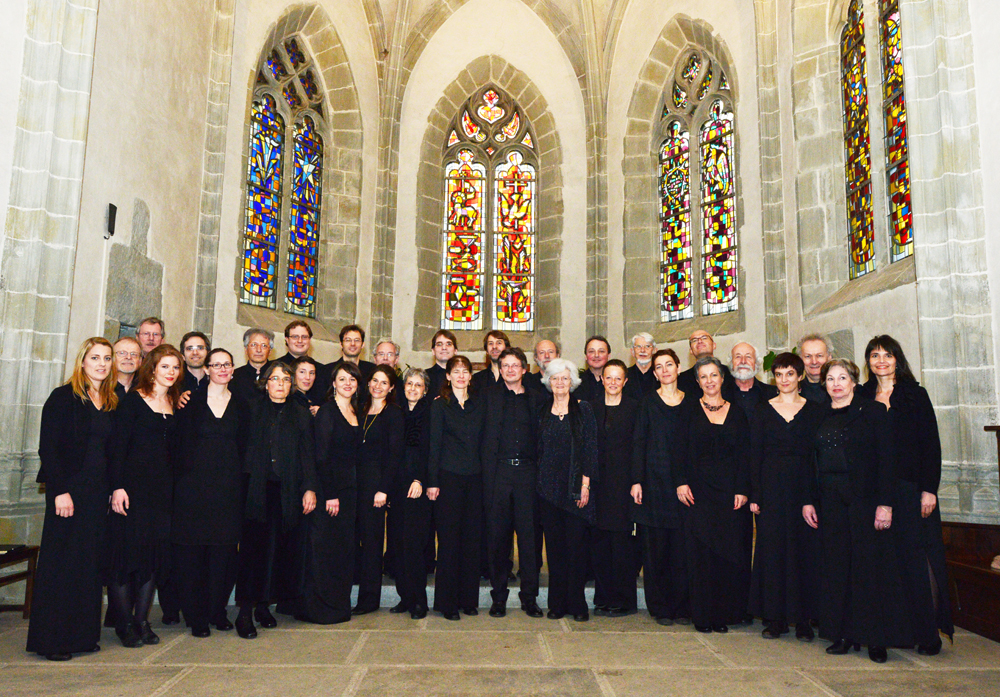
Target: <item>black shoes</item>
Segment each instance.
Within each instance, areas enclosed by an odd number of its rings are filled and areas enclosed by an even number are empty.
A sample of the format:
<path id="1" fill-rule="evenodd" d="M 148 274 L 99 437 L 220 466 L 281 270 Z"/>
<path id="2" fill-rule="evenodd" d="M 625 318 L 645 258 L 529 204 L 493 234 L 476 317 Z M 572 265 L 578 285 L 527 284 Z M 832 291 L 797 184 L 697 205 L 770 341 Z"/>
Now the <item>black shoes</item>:
<path id="1" fill-rule="evenodd" d="M 527 602 L 522 602 L 522 609 L 529 617 L 536 618 L 543 618 L 543 613 L 536 601 L 532 600 Z"/>
<path id="2" fill-rule="evenodd" d="M 695 625 L 695 630 L 701 633 L 712 633 L 713 629 L 712 625 Z"/>
<path id="3" fill-rule="evenodd" d="M 162 617 L 162 624 L 169 626 L 179 624 L 180 620 L 180 617 L 178 613 L 170 614 L 164 613 Z"/>
<path id="4" fill-rule="evenodd" d="M 119 638 L 123 647 L 130 648 L 138 648 L 144 645 L 142 640 L 134 625 L 131 622 L 123 626 L 119 625 L 115 630 L 116 634 Z"/>
<path id="5" fill-rule="evenodd" d="M 229 621 L 227 616 L 224 615 L 214 621 L 210 622 L 210 624 L 214 625 L 217 630 L 222 631 L 229 631 L 233 629 L 234 625 Z"/>
<path id="6" fill-rule="evenodd" d="M 557 620 L 562 619 L 566 614 L 561 612 L 557 612 L 551 609 L 547 613 L 547 619 Z"/>
<path id="7" fill-rule="evenodd" d="M 489 611 L 489 616 L 498 618 L 506 616 L 506 607 L 505 603 L 498 601 L 493 602 Z M 525 609 L 526 613 L 529 610 Z"/>
<path id="8" fill-rule="evenodd" d="M 919 655 L 931 656 L 935 656 L 939 654 L 942 648 L 942 641 L 939 639 L 936 644 L 928 645 L 920 645 L 916 648 Z"/>
<path id="9" fill-rule="evenodd" d="M 674 620 L 668 617 L 664 616 L 654 617 L 655 622 L 659 625 L 664 626 L 671 626 L 674 624 Z"/>
<path id="10" fill-rule="evenodd" d="M 410 610 L 402 600 L 401 602 L 391 608 L 390 608 L 389 612 L 393 614 L 401 614 Z"/>
<path id="11" fill-rule="evenodd" d="M 796 624 L 796 639 L 805 642 L 812 642 L 815 636 L 812 628 L 808 622 Z"/>
<path id="12" fill-rule="evenodd" d="M 881 664 L 887 662 L 887 649 L 884 647 L 878 647 L 870 646 L 868 649 L 868 654 L 871 661 Z"/>
<path id="13" fill-rule="evenodd" d="M 468 607 L 462 609 L 462 613 L 468 616 L 475 616 L 479 615 L 477 607 Z"/>
<path id="14" fill-rule="evenodd" d="M 419 604 L 413 607 L 410 612 L 411 619 L 417 620 L 426 618 L 428 611 L 427 607 L 423 605 Z"/>
<path id="15" fill-rule="evenodd" d="M 728 626 L 724 624 L 719 624 L 721 625 L 716 625 L 712 627 L 714 632 L 723 634 L 728 632 Z"/>
<path id="16" fill-rule="evenodd" d="M 369 614 L 378 610 L 378 607 L 370 607 L 366 608 L 359 606 L 357 606 L 352 609 L 351 614 L 357 616 Z"/>
<path id="17" fill-rule="evenodd" d="M 198 638 L 206 638 L 210 636 L 211 632 L 209 626 L 199 628 L 197 627 L 192 627 L 191 632 L 192 636 Z"/>
<path id="18" fill-rule="evenodd" d="M 574 621 L 579 622 L 585 622 L 589 621 L 589 612 L 584 612 L 578 613 L 572 615 Z"/>
<path id="19" fill-rule="evenodd" d="M 68 653 L 51 653 L 49 654 L 45 654 L 45 658 L 50 661 L 62 662 L 72 660 L 72 654 Z"/>
<path id="20" fill-rule="evenodd" d="M 687 626 L 691 624 L 691 618 L 681 616 L 683 617 L 677 617 L 673 619 L 674 623 L 678 625 Z"/>
<path id="21" fill-rule="evenodd" d="M 238 636 L 244 639 L 253 639 L 257 637 L 257 632 L 251 615 L 249 612 L 245 613 L 241 612 L 236 619 L 235 626 Z"/>
<path id="22" fill-rule="evenodd" d="M 148 645 L 155 645 L 160 642 L 160 638 L 155 634 L 151 628 L 150 623 L 148 621 L 140 623 L 137 628 L 137 632 L 139 635 L 143 644 Z"/>
<path id="23" fill-rule="evenodd" d="M 775 621 L 767 624 L 761 634 L 764 639 L 778 639 L 783 635 L 789 632 L 788 623 Z"/>
<path id="24" fill-rule="evenodd" d="M 462 618 L 458 611 L 451 611 L 442 613 L 444 619 L 451 621 L 458 621 Z"/>
<path id="25" fill-rule="evenodd" d="M 264 605 L 258 605 L 254 611 L 254 617 L 261 627 L 269 629 L 277 627 L 277 621 L 270 612 L 268 606 Z"/>
<path id="26" fill-rule="evenodd" d="M 860 645 L 848 639 L 839 639 L 826 649 L 826 653 L 833 655 L 846 655 L 852 647 L 856 651 L 860 651 Z"/>

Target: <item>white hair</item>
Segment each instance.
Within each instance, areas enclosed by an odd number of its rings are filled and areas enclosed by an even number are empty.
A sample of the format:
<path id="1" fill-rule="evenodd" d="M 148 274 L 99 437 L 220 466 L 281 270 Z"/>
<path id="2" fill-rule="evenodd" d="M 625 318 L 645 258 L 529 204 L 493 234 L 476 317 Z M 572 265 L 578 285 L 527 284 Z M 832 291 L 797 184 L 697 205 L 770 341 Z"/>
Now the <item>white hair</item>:
<path id="1" fill-rule="evenodd" d="M 243 344 L 245 348 L 249 345 L 251 339 L 255 336 L 263 336 L 268 340 L 270 348 L 274 349 L 274 333 L 269 330 L 262 328 L 250 328 L 244 333 L 243 340 Z"/>
<path id="2" fill-rule="evenodd" d="M 833 355 L 833 347 L 830 341 L 825 335 L 818 333 L 811 333 L 802 337 L 797 344 L 799 354 L 802 354 L 804 342 L 817 341 L 823 342 L 826 349 L 827 354 L 832 357 Z"/>
<path id="3" fill-rule="evenodd" d="M 569 372 L 571 382 L 570 389 L 571 392 L 577 388 L 582 382 L 579 373 L 579 369 L 572 361 L 562 358 L 555 358 L 546 365 L 541 381 L 544 386 L 551 392 L 550 380 L 554 376 L 563 372 Z"/>
<path id="4" fill-rule="evenodd" d="M 654 350 L 656 349 L 656 344 L 655 340 L 653 336 L 647 332 L 640 332 L 633 336 L 631 340 L 632 347 L 634 350 L 636 341 L 640 339 L 651 345 Z"/>
<path id="5" fill-rule="evenodd" d="M 391 344 L 397 357 L 400 355 L 400 346 L 395 342 L 392 339 L 384 338 L 375 343 L 375 349 L 377 353 L 378 346 L 386 343 Z"/>
<path id="6" fill-rule="evenodd" d="M 743 341 L 739 341 L 733 348 L 741 344 L 746 344 L 753 350 L 755 359 L 754 366 L 754 375 L 761 368 L 762 359 L 758 350 L 754 345 L 749 342 Z M 729 364 L 730 369 L 735 369 L 734 362 L 731 353 Z"/>

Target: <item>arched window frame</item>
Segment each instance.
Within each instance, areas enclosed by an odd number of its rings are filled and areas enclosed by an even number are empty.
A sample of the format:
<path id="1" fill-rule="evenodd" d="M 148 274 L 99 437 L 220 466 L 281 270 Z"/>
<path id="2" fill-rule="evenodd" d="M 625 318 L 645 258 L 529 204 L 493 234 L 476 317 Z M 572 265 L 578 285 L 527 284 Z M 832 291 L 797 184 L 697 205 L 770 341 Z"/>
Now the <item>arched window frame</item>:
<path id="1" fill-rule="evenodd" d="M 474 92 L 454 116 L 443 143 L 442 171 L 443 191 L 441 291 L 441 328 L 460 331 L 467 330 L 497 329 L 509 332 L 533 332 L 537 310 L 536 265 L 539 171 L 534 132 L 524 110 L 500 88 L 490 83 Z"/>
<path id="2" fill-rule="evenodd" d="M 286 314 L 314 318 L 317 313 L 317 286 L 322 208 L 325 137 L 328 129 L 325 117 L 325 99 L 317 68 L 301 35 L 291 35 L 280 40 L 262 57 L 252 91 L 245 190 L 245 213 L 241 246 L 239 297 L 241 303 L 277 310 Z M 260 153 L 254 146 L 260 131 L 260 111 L 263 104 L 274 105 L 276 129 L 271 130 L 270 146 L 278 152 L 271 164 L 281 172 L 271 177 L 271 187 L 265 191 L 260 188 Z"/>
<path id="3" fill-rule="evenodd" d="M 660 320 L 664 323 L 736 311 L 739 306 L 738 252 L 738 178 L 735 112 L 730 79 L 720 61 L 702 48 L 689 48 L 681 54 L 666 92 L 656 147 L 660 232 Z M 713 114 L 726 116 L 726 128 L 704 129 L 713 119 Z"/>

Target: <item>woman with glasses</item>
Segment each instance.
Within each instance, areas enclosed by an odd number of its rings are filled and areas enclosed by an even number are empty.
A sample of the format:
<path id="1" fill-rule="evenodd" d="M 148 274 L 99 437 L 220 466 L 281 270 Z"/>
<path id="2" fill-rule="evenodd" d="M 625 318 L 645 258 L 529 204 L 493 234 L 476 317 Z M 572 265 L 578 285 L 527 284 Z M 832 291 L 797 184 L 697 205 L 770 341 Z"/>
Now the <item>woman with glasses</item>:
<path id="1" fill-rule="evenodd" d="M 249 406 L 242 398 L 231 393 L 228 388 L 234 368 L 232 355 L 224 349 L 213 349 L 205 359 L 209 382 L 205 390 L 195 391 L 188 404 L 178 413 L 179 455 L 175 461 L 174 504 L 172 530 L 175 576 L 180 586 L 181 606 L 194 637 L 210 636 L 209 623 L 224 631 L 233 628 L 226 615 L 226 607 L 232 588 L 233 572 L 243 519 L 242 498 L 243 461 L 249 429 Z"/>
<path id="2" fill-rule="evenodd" d="M 302 593 L 305 568 L 305 554 L 303 517 L 312 513 L 316 505 L 316 480 L 314 455 L 313 418 L 305 407 L 290 398 L 293 380 L 291 368 L 279 361 L 270 365 L 263 377 L 267 398 L 252 405 L 251 428 L 244 465 L 247 493 L 240 547 L 236 599 L 240 608 L 236 623 L 238 636 L 249 639 L 257 636 L 254 618 L 265 628 L 277 627 L 277 622 L 269 610 L 270 603 L 297 602 Z"/>

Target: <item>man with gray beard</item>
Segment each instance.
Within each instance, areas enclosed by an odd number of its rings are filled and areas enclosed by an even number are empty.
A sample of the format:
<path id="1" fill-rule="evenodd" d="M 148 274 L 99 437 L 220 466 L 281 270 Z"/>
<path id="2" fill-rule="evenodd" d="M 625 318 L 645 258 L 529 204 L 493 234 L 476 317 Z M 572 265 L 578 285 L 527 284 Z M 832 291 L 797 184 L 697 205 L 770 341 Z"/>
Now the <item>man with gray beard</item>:
<path id="1" fill-rule="evenodd" d="M 777 396 L 778 392 L 774 386 L 758 380 L 756 376 L 759 366 L 756 349 L 750 344 L 745 342 L 740 342 L 734 346 L 731 352 L 731 371 L 733 378 L 728 390 L 724 390 L 724 399 L 740 406 L 749 422 L 757 405 Z"/>
<path id="2" fill-rule="evenodd" d="M 635 362 L 627 371 L 627 381 L 623 390 L 623 394 L 639 401 L 645 396 L 660 387 L 652 369 L 652 357 L 656 350 L 656 344 L 652 335 L 646 332 L 642 332 L 635 335 L 632 339 L 632 354 Z"/>

